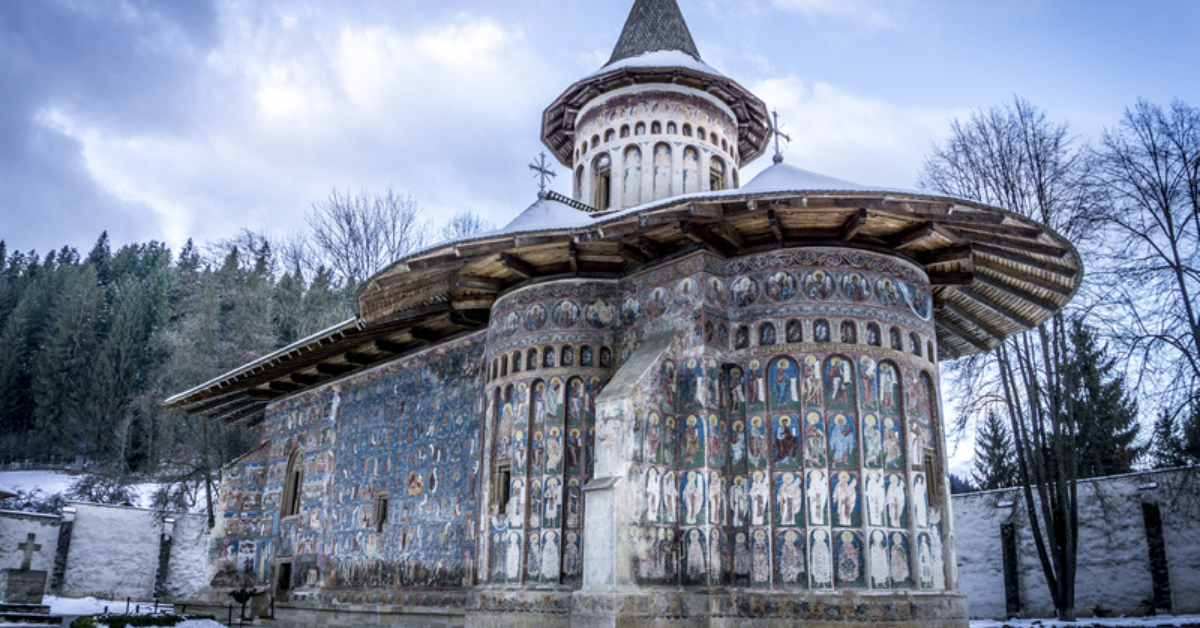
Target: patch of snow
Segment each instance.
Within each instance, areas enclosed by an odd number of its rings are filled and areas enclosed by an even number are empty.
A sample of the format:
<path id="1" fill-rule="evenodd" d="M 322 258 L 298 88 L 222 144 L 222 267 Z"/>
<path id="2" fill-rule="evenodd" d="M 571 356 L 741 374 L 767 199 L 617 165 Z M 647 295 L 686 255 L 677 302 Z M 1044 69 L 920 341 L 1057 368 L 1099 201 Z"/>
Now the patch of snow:
<path id="1" fill-rule="evenodd" d="M 0 471 L 0 485 L 14 493 L 20 490 L 30 492 L 37 488 L 50 495 L 62 493 L 65 499 L 68 491 L 85 474 L 59 470 L 20 470 L 18 471 Z M 154 494 L 165 485 L 153 482 L 147 482 L 130 485 L 134 495 L 133 506 L 145 508 L 152 507 Z M 202 495 L 191 511 L 201 513 L 204 509 L 204 501 Z"/>
<path id="2" fill-rule="evenodd" d="M 1159 615 L 1143 617 L 1096 618 L 1080 618 L 1075 622 L 1065 622 L 1049 619 L 1012 619 L 1004 621 L 986 620 L 974 620 L 970 622 L 971 628 L 1080 628 L 1103 627 L 1123 628 L 1142 627 L 1171 627 L 1192 626 L 1200 624 L 1200 615 L 1184 615 L 1178 616 Z"/>
<path id="3" fill-rule="evenodd" d="M 476 236 L 493 235 L 522 231 L 530 231 L 550 229 L 563 229 L 588 226 L 594 223 L 595 219 L 588 213 L 549 199 L 539 199 L 501 229 L 487 234 L 475 234 Z"/>
<path id="4" fill-rule="evenodd" d="M 741 194 L 804 191 L 850 191 L 921 193 L 916 191 L 891 188 L 883 188 L 855 183 L 794 167 L 785 163 L 777 163 L 767 168 L 745 185 L 738 189 Z"/>
<path id="5" fill-rule="evenodd" d="M 724 75 L 705 63 L 682 51 L 670 50 L 661 50 L 644 53 L 638 56 L 625 58 L 604 66 L 584 79 L 589 78 L 620 69 L 648 67 L 659 68 L 681 68 L 693 70 L 720 77 L 724 77 Z"/>

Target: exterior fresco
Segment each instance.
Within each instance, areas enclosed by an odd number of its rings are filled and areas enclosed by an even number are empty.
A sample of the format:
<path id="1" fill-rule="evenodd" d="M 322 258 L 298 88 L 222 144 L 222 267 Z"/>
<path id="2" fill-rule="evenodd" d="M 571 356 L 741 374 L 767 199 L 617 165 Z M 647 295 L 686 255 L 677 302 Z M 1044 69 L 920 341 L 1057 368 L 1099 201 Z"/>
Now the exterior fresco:
<path id="1" fill-rule="evenodd" d="M 574 569 L 579 549 L 563 535 L 583 532 L 560 517 L 564 481 L 586 483 L 591 474 L 560 462 L 563 438 L 571 433 L 569 417 L 583 413 L 582 427 L 594 435 L 596 389 L 612 372 L 526 359 L 521 355 L 616 351 L 618 370 L 646 337 L 665 331 L 677 335 L 675 349 L 656 363 L 640 386 L 632 414 L 624 418 L 620 451 L 637 507 L 629 528 L 635 548 L 629 567 L 636 585 L 705 586 L 717 585 L 845 590 L 921 588 L 945 590 L 946 582 L 940 509 L 943 476 L 922 466 L 938 460 L 936 366 L 920 351 L 934 341 L 929 285 L 916 267 L 885 255 L 838 249 L 798 249 L 725 260 L 701 252 L 617 282 L 566 281 L 528 288 L 498 300 L 492 315 L 507 324 L 492 331 L 487 356 L 514 367 L 488 385 L 496 427 L 490 440 L 492 467 L 509 459 L 510 442 L 534 442 L 529 468 L 516 458 L 506 516 L 493 514 L 486 546 L 492 583 L 579 583 Z M 886 332 L 905 340 L 898 350 L 883 346 Z M 519 510 L 539 498 L 554 507 Z M 536 371 L 515 372 L 519 364 L 542 364 Z M 590 438 L 584 447 L 589 460 L 596 454 Z M 507 415 L 517 416 L 510 439 Z M 492 364 L 491 373 L 504 373 L 504 364 Z M 523 391 L 534 390 L 530 409 Z"/>
<path id="2" fill-rule="evenodd" d="M 482 335 L 476 335 L 274 404 L 268 410 L 263 429 L 264 446 L 224 469 L 220 527 L 214 531 L 213 557 L 221 571 L 248 576 L 253 584 L 328 591 L 367 588 L 460 588 L 471 582 L 474 564 L 473 522 L 477 517 L 478 468 Z M 288 469 L 300 470 L 296 514 L 281 517 Z M 291 583 L 278 583 L 278 564 L 290 564 Z M 386 520 L 381 524 L 380 496 L 386 497 Z"/>

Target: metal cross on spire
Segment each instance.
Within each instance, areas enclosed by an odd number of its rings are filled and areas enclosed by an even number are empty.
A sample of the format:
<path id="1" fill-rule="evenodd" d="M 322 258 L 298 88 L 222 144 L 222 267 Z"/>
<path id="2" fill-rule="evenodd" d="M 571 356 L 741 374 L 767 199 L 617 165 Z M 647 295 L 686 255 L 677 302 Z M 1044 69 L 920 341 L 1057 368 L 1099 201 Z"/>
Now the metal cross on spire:
<path id="1" fill-rule="evenodd" d="M 549 179 L 555 177 L 556 173 L 550 169 L 551 162 L 548 161 L 545 152 L 543 151 L 539 153 L 539 159 L 527 166 L 535 172 L 535 177 L 539 179 L 539 198 L 544 198 L 546 194 L 546 189 Z"/>
<path id="2" fill-rule="evenodd" d="M 775 148 L 775 154 L 773 157 L 773 162 L 778 164 L 784 161 L 780 146 L 780 140 L 781 138 L 787 142 L 791 141 L 790 136 L 782 132 L 780 124 L 777 110 L 773 110 L 772 114 L 774 122 L 770 130 L 774 136 Z"/>

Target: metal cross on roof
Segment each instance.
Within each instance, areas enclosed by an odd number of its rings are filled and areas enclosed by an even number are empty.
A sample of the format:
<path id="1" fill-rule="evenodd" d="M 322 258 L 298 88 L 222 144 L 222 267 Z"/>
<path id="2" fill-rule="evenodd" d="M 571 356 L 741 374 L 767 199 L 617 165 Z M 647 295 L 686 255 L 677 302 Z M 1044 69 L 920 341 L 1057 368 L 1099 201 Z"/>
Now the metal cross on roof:
<path id="1" fill-rule="evenodd" d="M 555 177 L 556 173 L 550 169 L 551 162 L 548 161 L 545 152 L 543 151 L 539 153 L 539 159 L 527 166 L 536 173 L 533 175 L 539 179 L 539 198 L 544 198 L 549 179 Z"/>
<path id="2" fill-rule="evenodd" d="M 773 121 L 770 131 L 774 135 L 775 149 L 775 154 L 772 161 L 777 164 L 782 163 L 784 159 L 780 147 L 780 138 L 788 142 L 792 141 L 790 136 L 782 132 L 780 124 L 777 110 L 772 110 Z"/>

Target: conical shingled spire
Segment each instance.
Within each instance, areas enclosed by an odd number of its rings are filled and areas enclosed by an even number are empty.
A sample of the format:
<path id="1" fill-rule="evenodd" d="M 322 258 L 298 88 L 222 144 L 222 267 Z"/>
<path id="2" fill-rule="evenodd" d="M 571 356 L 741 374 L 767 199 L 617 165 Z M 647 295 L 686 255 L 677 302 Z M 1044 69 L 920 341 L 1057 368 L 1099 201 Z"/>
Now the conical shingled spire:
<path id="1" fill-rule="evenodd" d="M 700 61 L 700 56 L 683 16 L 675 0 L 635 0 L 634 4 L 608 64 L 624 59 L 639 56 L 648 52 L 663 51 L 681 51 Z"/>

